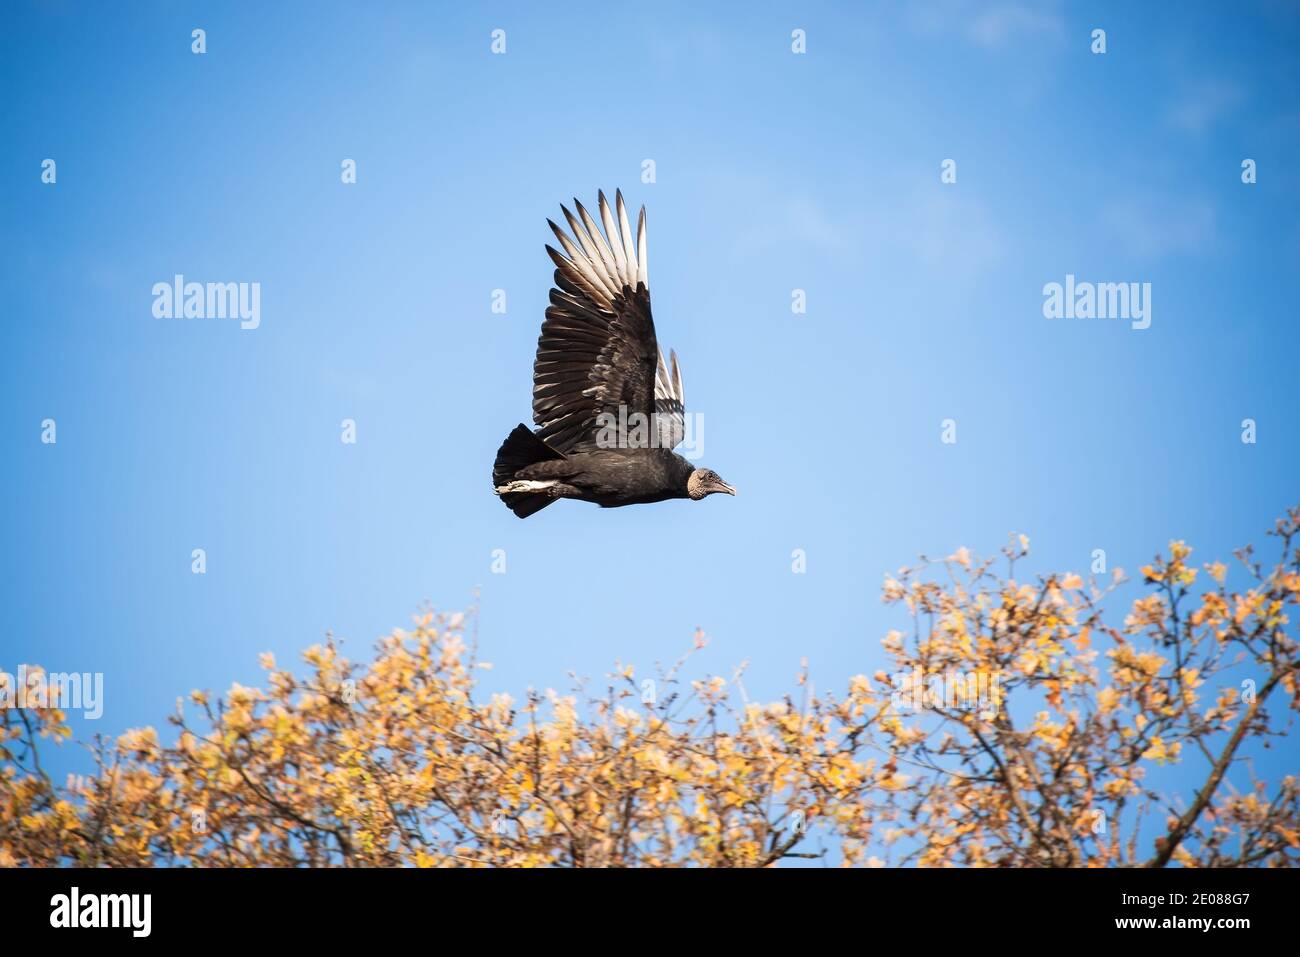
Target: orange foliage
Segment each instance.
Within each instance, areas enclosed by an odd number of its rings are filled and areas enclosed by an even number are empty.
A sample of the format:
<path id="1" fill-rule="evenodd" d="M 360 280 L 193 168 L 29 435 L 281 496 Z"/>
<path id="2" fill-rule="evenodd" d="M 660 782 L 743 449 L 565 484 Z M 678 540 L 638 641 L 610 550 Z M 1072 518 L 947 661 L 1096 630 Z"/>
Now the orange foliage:
<path id="1" fill-rule="evenodd" d="M 465 642 L 463 616 L 426 616 L 379 642 L 375 659 L 365 668 L 345 660 L 333 642 L 306 651 L 307 676 L 297 677 L 264 655 L 265 688 L 234 687 L 220 699 L 195 691 L 166 742 L 152 729 L 134 730 L 94 749 L 97 772 L 57 786 L 39 765 L 40 742 L 69 735 L 62 712 L 50 709 L 0 709 L 0 865 L 345 866 L 763 866 L 828 850 L 844 864 L 952 866 L 1291 865 L 1300 854 L 1300 787 L 1294 777 L 1234 787 L 1249 771 L 1248 745 L 1284 733 L 1300 700 L 1296 638 L 1288 615 L 1300 600 L 1299 508 L 1275 526 L 1283 557 L 1266 569 L 1248 548 L 1237 553 L 1251 587 L 1229 592 L 1225 566 L 1212 562 L 1200 580 L 1182 541 L 1141 571 L 1153 591 L 1135 601 L 1119 627 L 1104 623 L 1102 605 L 1121 577 L 1099 584 L 1069 573 L 1022 583 L 1013 576 L 1029 545 L 1022 536 L 997 559 L 976 560 L 967 551 L 901 571 L 885 583 L 884 600 L 910 612 L 910 627 L 883 639 L 894 673 L 853 677 L 842 695 L 815 695 L 804 676 L 799 695 L 765 705 L 749 703 L 739 674 L 689 682 L 678 676 L 684 661 L 643 684 L 629 667 L 612 673 L 603 693 L 476 697 L 476 654 Z M 1160 764 L 1191 761 L 1201 784 L 1182 802 L 1151 787 L 1147 772 Z"/>

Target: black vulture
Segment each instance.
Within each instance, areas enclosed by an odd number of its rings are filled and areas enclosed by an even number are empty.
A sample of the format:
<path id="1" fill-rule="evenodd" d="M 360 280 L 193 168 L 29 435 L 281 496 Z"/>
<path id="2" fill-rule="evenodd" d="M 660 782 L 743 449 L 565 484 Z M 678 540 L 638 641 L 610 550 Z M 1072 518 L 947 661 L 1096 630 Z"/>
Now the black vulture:
<path id="1" fill-rule="evenodd" d="M 545 246 L 556 268 L 534 365 L 532 406 L 536 432 L 520 423 L 499 448 L 493 468 L 494 490 L 517 516 L 524 519 L 562 497 L 613 507 L 683 498 L 699 500 L 713 493 L 737 494 L 714 471 L 698 468 L 673 450 L 685 437 L 685 409 L 681 375 L 675 352 L 666 364 L 657 342 L 647 282 L 645 208 L 641 208 L 635 242 L 620 190 L 616 192 L 614 212 L 600 191 L 597 209 L 605 232 L 575 198 L 576 216 L 562 205 L 572 236 L 548 220 L 564 252 Z"/>

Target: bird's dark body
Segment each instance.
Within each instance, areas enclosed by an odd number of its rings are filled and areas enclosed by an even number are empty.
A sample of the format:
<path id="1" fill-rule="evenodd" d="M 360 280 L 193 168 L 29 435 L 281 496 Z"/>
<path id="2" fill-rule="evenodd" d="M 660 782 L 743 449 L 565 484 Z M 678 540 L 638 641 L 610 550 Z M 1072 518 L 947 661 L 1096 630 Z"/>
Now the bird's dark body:
<path id="1" fill-rule="evenodd" d="M 561 497 L 593 502 L 603 507 L 618 507 L 627 505 L 654 503 L 676 498 L 688 498 L 686 482 L 695 467 L 688 460 L 669 450 L 658 448 L 634 449 L 598 449 L 570 452 L 565 458 L 538 463 L 516 473 L 516 478 L 532 480 L 556 480 L 567 487 Z"/>
<path id="2" fill-rule="evenodd" d="M 590 501 L 606 508 L 736 492 L 711 470 L 697 468 L 673 450 L 685 435 L 685 407 L 681 376 L 675 352 L 666 364 L 656 337 L 646 273 L 645 212 L 643 207 L 634 237 L 620 193 L 612 210 L 601 192 L 598 196 L 598 211 L 604 232 L 584 207 L 575 201 L 577 216 L 563 209 L 571 234 L 550 223 L 565 253 L 546 247 L 557 269 L 538 343 L 533 376 L 533 416 L 536 432 L 521 424 L 510 433 L 497 452 L 492 474 L 494 491 L 517 516 L 524 519 L 562 498 Z"/>

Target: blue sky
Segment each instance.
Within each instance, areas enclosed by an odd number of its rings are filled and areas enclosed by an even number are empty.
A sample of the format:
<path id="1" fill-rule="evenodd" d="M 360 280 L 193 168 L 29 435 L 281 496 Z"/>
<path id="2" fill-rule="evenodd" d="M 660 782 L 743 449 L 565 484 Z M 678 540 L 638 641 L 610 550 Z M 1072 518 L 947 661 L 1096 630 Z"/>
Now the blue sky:
<path id="1" fill-rule="evenodd" d="M 1300 140 L 1300 10 L 1295 3 L 1066 5 L 1047 2 L 715 5 L 325 4 L 5 4 L 0 45 L 4 294 L 0 427 L 3 442 L 0 666 L 105 672 L 105 717 L 76 727 L 81 735 L 161 722 L 182 692 L 258 681 L 257 653 L 270 649 L 284 663 L 332 629 L 356 659 L 423 604 L 460 610 L 479 587 L 486 689 L 567 688 L 570 672 L 599 677 L 618 660 L 645 670 L 688 649 L 696 626 L 712 639 L 696 667 L 723 674 L 748 659 L 750 695 L 770 699 L 790 689 L 803 657 L 824 689 L 885 665 L 878 640 L 902 619 L 878 600 L 883 575 L 923 553 L 994 552 L 1012 531 L 1031 536 L 1033 570 L 1087 570 L 1094 548 L 1133 572 L 1171 538 L 1186 538 L 1206 560 L 1253 541 L 1299 496 L 1300 395 L 1294 381 L 1300 212 L 1294 165 Z M 650 277 L 660 341 L 682 355 L 689 407 L 705 416 L 705 458 L 741 495 L 610 511 L 563 502 L 521 523 L 490 494 L 491 459 L 507 431 L 529 416 L 531 362 L 553 269 L 542 250 L 559 203 L 618 188 L 649 213 Z M 153 318 L 151 286 L 180 273 L 193 280 L 261 283 L 261 327 Z M 1152 325 L 1044 318 L 1042 287 L 1066 278 L 1152 284 Z M 207 574 L 190 574 L 192 549 L 206 549 Z M 1107 30 L 1107 53 L 1089 52 L 1093 28 Z M 357 421 L 357 444 L 340 442 L 340 421 Z M 492 29 L 506 30 L 507 54 L 490 53 Z M 1242 159 L 1257 161 L 1258 183 L 1241 183 Z M 807 54 L 791 53 L 792 29 L 806 29 Z M 57 445 L 40 443 L 45 418 L 57 420 Z M 356 160 L 357 184 L 340 183 L 342 160 Z M 807 314 L 791 313 L 791 290 L 806 290 Z M 191 53 L 192 29 L 206 29 L 207 53 Z M 507 574 L 491 574 L 492 550 L 505 549 Z M 806 551 L 807 574 L 791 574 L 792 550 Z M 1240 441 L 1244 418 L 1257 420 L 1258 442 Z M 507 314 L 489 311 L 496 288 L 507 290 Z M 57 161 L 57 183 L 41 183 L 43 159 Z M 939 182 L 944 159 L 956 161 L 957 183 Z M 946 418 L 957 421 L 957 443 L 939 441 Z M 67 747 L 55 767 L 88 766 Z M 654 159 L 656 183 L 641 182 L 643 160 Z"/>

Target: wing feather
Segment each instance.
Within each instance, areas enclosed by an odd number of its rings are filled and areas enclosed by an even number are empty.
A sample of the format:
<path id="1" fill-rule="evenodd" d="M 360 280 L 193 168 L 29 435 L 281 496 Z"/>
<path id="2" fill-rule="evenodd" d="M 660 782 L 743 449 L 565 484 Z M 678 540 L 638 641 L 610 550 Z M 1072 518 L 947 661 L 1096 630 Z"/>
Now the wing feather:
<path id="1" fill-rule="evenodd" d="M 655 384 L 655 425 L 660 447 L 671 449 L 679 445 L 685 436 L 685 404 L 680 369 L 675 352 L 670 350 L 671 372 L 665 362 L 662 352 L 658 353 Z"/>
<path id="2" fill-rule="evenodd" d="M 597 301 L 598 305 L 607 308 L 620 289 L 615 287 L 613 279 L 607 275 L 604 269 L 593 264 L 594 250 L 589 250 L 585 243 L 581 250 L 556 223 L 548 219 L 548 224 L 563 247 L 570 263 L 577 268 L 590 287 L 600 297 Z M 562 208 L 581 244 L 581 233 L 568 210 Z"/>
<path id="3" fill-rule="evenodd" d="M 607 274 L 611 276 L 618 276 L 617 263 L 614 257 L 613 251 L 593 219 L 582 204 L 575 198 L 574 202 L 580 216 L 589 234 L 596 244 L 601 262 Z"/>
<path id="4" fill-rule="evenodd" d="M 635 278 L 637 257 L 624 201 L 620 190 L 616 190 L 616 202 L 620 233 L 626 265 L 626 271 L 623 276 L 623 283 L 633 287 L 637 282 Z"/>
<path id="5" fill-rule="evenodd" d="M 641 208 L 634 237 L 621 191 L 616 191 L 613 209 L 601 190 L 597 198 L 599 221 L 575 198 L 573 212 L 561 205 L 568 231 L 548 220 L 560 248 L 545 246 L 557 269 L 534 363 L 533 415 L 540 437 L 561 452 L 595 441 L 601 413 L 612 413 L 622 423 L 633 413 L 654 417 L 662 408 L 680 424 L 680 375 L 673 355 L 672 374 L 663 369 L 653 322 L 648 285 L 645 208 Z M 660 427 L 658 440 L 681 434 L 680 426 Z"/>
<path id="6" fill-rule="evenodd" d="M 638 219 L 637 241 L 636 245 L 637 251 L 637 281 L 648 285 L 647 270 L 646 216 L 644 205 L 640 211 Z"/>
<path id="7" fill-rule="evenodd" d="M 624 277 L 628 274 L 627 266 L 624 256 L 624 249 L 619 231 L 602 190 L 598 195 L 598 205 L 607 240 L 615 260 L 616 274 L 621 284 L 625 281 Z"/>

